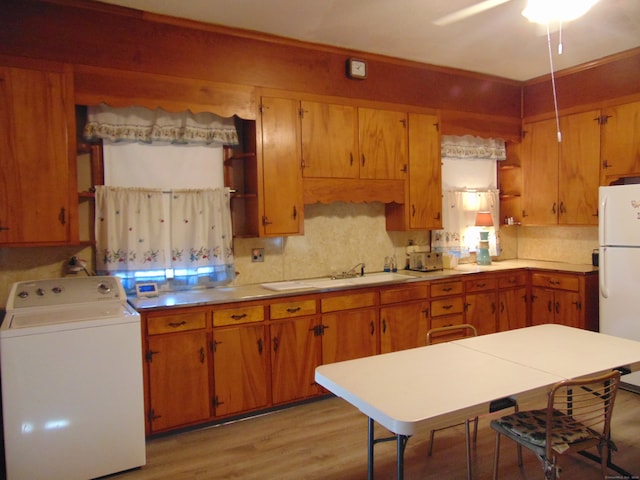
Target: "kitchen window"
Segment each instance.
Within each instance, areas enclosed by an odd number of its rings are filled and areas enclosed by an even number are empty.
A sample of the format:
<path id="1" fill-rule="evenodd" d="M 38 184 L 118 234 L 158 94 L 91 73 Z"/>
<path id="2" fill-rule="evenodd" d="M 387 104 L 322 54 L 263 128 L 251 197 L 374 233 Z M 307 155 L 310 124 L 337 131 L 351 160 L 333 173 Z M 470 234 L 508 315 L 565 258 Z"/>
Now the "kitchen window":
<path id="1" fill-rule="evenodd" d="M 442 146 L 443 216 L 443 230 L 432 231 L 432 246 L 435 251 L 445 252 L 460 258 L 468 257 L 478 248 L 480 228 L 475 226 L 476 215 L 478 211 L 488 211 L 492 214 L 494 227 L 481 227 L 489 229 L 489 249 L 492 256 L 499 255 L 499 192 L 497 188 L 497 162 L 506 159 L 505 142 L 500 139 L 486 139 L 470 136 L 442 136 Z"/>
<path id="2" fill-rule="evenodd" d="M 85 136 L 91 139 L 98 137 L 103 139 L 105 185 L 96 187 L 96 269 L 99 274 L 118 275 L 129 292 L 134 289 L 137 281 L 157 281 L 163 290 L 174 290 L 214 286 L 231 282 L 234 277 L 231 219 L 229 207 L 229 192 L 222 183 L 222 142 L 238 142 L 233 121 L 212 120 L 222 132 L 210 132 L 211 121 L 198 124 L 191 113 L 170 114 L 164 111 L 155 116 L 146 109 L 112 109 L 102 106 L 96 114 L 90 106 Z M 153 122 L 150 128 L 147 121 L 150 117 Z"/>

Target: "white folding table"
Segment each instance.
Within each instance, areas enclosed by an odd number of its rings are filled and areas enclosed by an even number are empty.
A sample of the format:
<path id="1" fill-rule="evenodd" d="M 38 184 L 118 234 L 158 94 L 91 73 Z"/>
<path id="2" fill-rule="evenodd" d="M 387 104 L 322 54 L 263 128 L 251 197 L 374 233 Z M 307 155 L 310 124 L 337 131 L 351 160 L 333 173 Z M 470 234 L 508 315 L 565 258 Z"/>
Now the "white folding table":
<path id="1" fill-rule="evenodd" d="M 376 443 L 392 439 L 397 440 L 397 477 L 402 480 L 404 468 L 404 449 L 409 438 L 422 422 L 436 425 L 454 413 L 462 418 L 470 418 L 486 410 L 491 400 L 545 389 L 559 381 L 621 367 L 633 370 L 640 369 L 640 342 L 633 341 L 559 325 L 540 325 L 488 335 L 319 366 L 316 370 L 315 378 L 317 383 L 356 407 L 369 418 L 368 445 L 368 478 L 373 479 L 373 450 Z M 374 439 L 374 422 L 380 424 L 395 435 L 388 438 Z"/>

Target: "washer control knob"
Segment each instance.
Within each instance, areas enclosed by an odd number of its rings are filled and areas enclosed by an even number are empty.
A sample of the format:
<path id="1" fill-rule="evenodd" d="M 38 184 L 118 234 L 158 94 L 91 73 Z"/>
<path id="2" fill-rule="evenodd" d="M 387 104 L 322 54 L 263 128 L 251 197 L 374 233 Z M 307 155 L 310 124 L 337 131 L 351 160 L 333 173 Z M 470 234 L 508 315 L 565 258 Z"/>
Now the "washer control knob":
<path id="1" fill-rule="evenodd" d="M 111 287 L 109 284 L 105 283 L 100 283 L 98 286 L 98 292 L 102 294 L 107 294 L 111 292 Z"/>
<path id="2" fill-rule="evenodd" d="M 62 293 L 63 289 L 61 287 L 57 286 L 52 288 L 52 292 L 55 294 L 59 294 Z"/>
<path id="3" fill-rule="evenodd" d="M 23 298 L 23 299 L 28 297 L 29 295 L 29 293 L 28 292 L 23 290 L 24 291 L 20 291 L 17 295 L 18 297 Z"/>
<path id="4" fill-rule="evenodd" d="M 39 288 L 37 289 L 36 290 L 36 294 L 39 296 L 44 296 L 45 294 L 45 293 L 44 289 L 40 288 Z"/>

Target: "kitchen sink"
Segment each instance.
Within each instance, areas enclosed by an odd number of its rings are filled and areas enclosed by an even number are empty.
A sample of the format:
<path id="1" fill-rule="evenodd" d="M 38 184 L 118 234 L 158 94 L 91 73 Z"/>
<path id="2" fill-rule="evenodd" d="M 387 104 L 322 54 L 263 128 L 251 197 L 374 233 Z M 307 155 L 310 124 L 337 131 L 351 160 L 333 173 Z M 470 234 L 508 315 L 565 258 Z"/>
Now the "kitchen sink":
<path id="1" fill-rule="evenodd" d="M 407 281 L 415 278 L 414 276 L 388 272 L 365 274 L 365 276 L 361 276 L 345 278 L 325 278 L 267 283 L 261 284 L 264 288 L 279 291 L 301 289 L 319 289 L 336 288 L 397 282 Z"/>

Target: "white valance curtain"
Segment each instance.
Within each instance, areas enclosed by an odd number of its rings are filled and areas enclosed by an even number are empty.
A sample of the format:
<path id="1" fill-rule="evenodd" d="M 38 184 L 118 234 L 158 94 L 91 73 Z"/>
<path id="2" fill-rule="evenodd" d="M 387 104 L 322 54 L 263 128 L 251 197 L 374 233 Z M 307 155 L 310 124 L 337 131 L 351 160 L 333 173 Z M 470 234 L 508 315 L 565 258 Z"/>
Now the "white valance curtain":
<path id="1" fill-rule="evenodd" d="M 457 159 L 466 159 L 470 160 L 479 159 L 484 159 L 500 161 L 506 160 L 506 148 L 504 140 L 498 139 L 475 137 L 470 135 L 462 136 L 443 135 L 441 141 L 441 154 L 442 158 Z"/>
<path id="2" fill-rule="evenodd" d="M 189 111 L 175 112 L 169 112 L 162 109 L 153 110 L 136 106 L 121 108 L 115 108 L 103 104 L 96 106 L 88 106 L 87 121 L 84 131 L 84 135 L 87 140 L 106 139 L 115 142 L 123 141 L 145 143 L 160 142 L 178 144 L 221 145 L 238 145 L 238 137 L 233 118 L 223 118 L 211 113 L 205 112 L 195 114 Z"/>
<path id="3" fill-rule="evenodd" d="M 96 223 L 97 269 L 100 274 L 120 275 L 127 279 L 132 272 L 145 272 L 169 269 L 182 269 L 205 273 L 215 281 L 229 281 L 234 276 L 231 220 L 229 206 L 229 192 L 223 188 L 204 190 L 174 190 L 166 193 L 159 189 L 151 189 L 96 186 Z M 171 207 L 166 208 L 167 199 Z"/>

